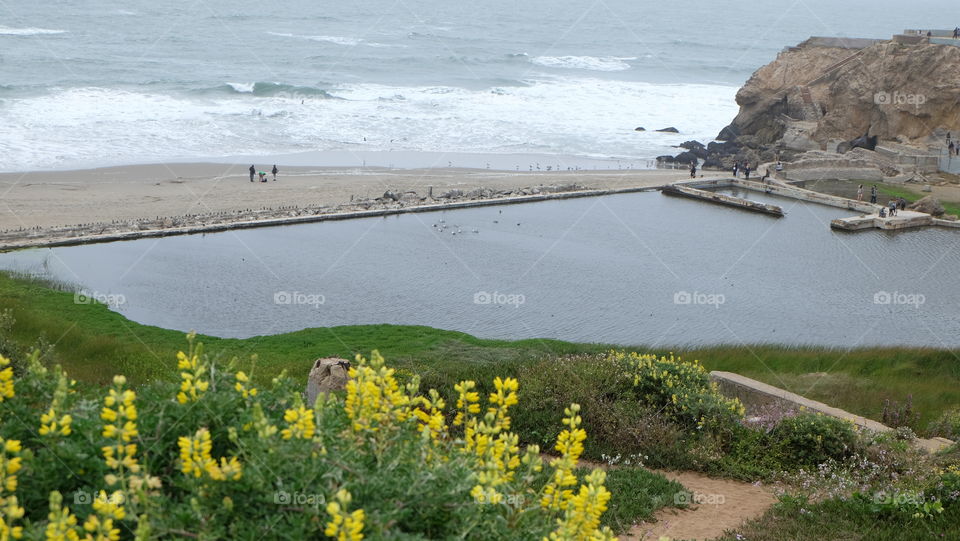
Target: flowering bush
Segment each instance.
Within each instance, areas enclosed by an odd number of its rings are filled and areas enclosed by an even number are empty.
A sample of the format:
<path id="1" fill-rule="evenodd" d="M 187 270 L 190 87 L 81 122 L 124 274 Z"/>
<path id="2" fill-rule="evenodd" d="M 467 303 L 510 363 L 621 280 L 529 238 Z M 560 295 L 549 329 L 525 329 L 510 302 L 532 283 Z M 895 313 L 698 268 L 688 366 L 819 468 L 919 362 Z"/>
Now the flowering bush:
<path id="1" fill-rule="evenodd" d="M 258 388 L 250 376 L 207 358 L 189 335 L 190 349 L 178 355 L 179 382 L 156 382 L 134 390 L 118 375 L 102 397 L 81 395 L 60 368 L 46 369 L 35 355 L 27 360 L 24 375 L 15 377 L 5 357 L 0 362 L 0 538 L 105 540 L 195 537 L 204 539 L 329 538 L 340 540 L 453 538 L 474 539 L 613 540 L 613 532 L 599 524 L 611 495 L 605 487 L 605 471 L 597 469 L 578 478 L 576 466 L 586 438 L 578 404 L 568 406 L 555 448 L 559 456 L 544 464 L 537 445 L 521 449 L 511 426 L 510 408 L 518 404 L 518 380 L 495 378 L 493 391 L 483 400 L 473 381 L 460 381 L 454 420 L 448 427 L 446 403 L 434 389 L 421 395 L 415 375 L 402 385 L 375 351 L 370 360 L 358 357 L 345 393 L 320 397 L 315 404 L 303 404 L 298 383 L 283 375 Z"/>
<path id="2" fill-rule="evenodd" d="M 660 407 L 672 418 L 689 428 L 704 429 L 728 428 L 741 420 L 745 410 L 739 400 L 724 397 L 710 380 L 708 372 L 698 361 L 687 362 L 673 355 L 660 357 L 632 352 L 615 351 L 608 354 L 611 359 L 624 363 L 633 377 L 635 392 L 641 400 L 650 405 Z"/>
<path id="3" fill-rule="evenodd" d="M 796 465 L 815 466 L 829 459 L 842 460 L 854 454 L 859 446 L 857 436 L 850 422 L 820 414 L 802 413 L 796 416 L 787 418 L 781 421 L 772 432 L 772 436 L 776 439 L 784 452 L 788 461 Z"/>

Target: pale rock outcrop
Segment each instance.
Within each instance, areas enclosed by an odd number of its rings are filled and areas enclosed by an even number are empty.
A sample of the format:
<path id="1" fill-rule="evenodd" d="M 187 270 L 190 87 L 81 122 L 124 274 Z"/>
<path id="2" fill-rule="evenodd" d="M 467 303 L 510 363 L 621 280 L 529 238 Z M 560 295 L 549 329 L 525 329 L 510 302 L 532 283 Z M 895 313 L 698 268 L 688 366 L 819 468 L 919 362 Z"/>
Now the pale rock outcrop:
<path id="1" fill-rule="evenodd" d="M 350 362 L 342 358 L 331 357 L 316 359 L 309 374 L 306 390 L 307 406 L 312 407 L 318 395 L 344 389 L 349 379 Z"/>

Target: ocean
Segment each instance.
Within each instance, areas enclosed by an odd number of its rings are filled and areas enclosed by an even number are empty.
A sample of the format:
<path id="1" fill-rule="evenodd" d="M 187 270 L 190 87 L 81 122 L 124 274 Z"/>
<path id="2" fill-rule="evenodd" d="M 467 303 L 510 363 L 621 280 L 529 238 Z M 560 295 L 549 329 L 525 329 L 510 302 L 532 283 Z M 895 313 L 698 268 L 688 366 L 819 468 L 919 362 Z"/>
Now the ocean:
<path id="1" fill-rule="evenodd" d="M 793 2 L 692 0 L 681 4 L 624 0 L 575 2 L 551 0 L 460 2 L 384 0 L 326 3 L 305 1 L 261 2 L 248 0 L 150 1 L 69 0 L 53 2 L 10 0 L 0 4 L 0 171 L 63 169 L 142 163 L 282 156 L 301 164 L 338 165 L 378 156 L 382 166 L 401 155 L 417 166 L 476 166 L 493 156 L 496 168 L 527 163 L 511 156 L 536 156 L 568 166 L 649 167 L 657 155 L 676 152 L 675 145 L 690 139 L 708 142 L 736 115 L 735 93 L 753 71 L 775 58 L 778 51 L 812 36 L 887 37 L 908 27 L 955 26 L 944 22 L 945 2 L 903 2 L 811 0 Z M 653 131 L 676 126 L 678 135 Z"/>

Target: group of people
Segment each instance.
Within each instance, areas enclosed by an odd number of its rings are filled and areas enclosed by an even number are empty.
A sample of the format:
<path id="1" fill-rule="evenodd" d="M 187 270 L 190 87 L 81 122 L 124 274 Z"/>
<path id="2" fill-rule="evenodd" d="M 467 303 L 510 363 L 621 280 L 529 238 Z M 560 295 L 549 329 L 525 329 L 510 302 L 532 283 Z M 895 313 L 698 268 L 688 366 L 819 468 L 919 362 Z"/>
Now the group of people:
<path id="1" fill-rule="evenodd" d="M 946 138 L 946 142 L 949 156 L 960 156 L 960 141 L 956 142 L 951 139 L 951 133 L 947 132 Z"/>
<path id="2" fill-rule="evenodd" d="M 255 165 L 251 165 L 249 169 L 249 174 L 250 182 L 254 182 L 255 176 L 259 176 L 260 182 L 267 182 L 267 173 L 262 171 L 257 171 Z M 271 171 L 274 181 L 278 180 L 277 179 L 277 175 L 279 171 L 277 165 L 274 164 Z"/>
<path id="3" fill-rule="evenodd" d="M 879 217 L 884 218 L 888 216 L 896 216 L 899 210 L 906 210 L 907 201 L 902 197 L 897 197 L 889 200 L 886 207 L 880 209 L 879 213 Z M 872 185 L 870 193 L 870 203 L 877 204 L 877 190 L 876 185 Z M 857 191 L 857 201 L 863 201 L 864 188 L 863 184 L 859 184 Z"/>
<path id="4" fill-rule="evenodd" d="M 742 164 L 739 161 L 734 163 L 732 170 L 734 177 L 738 177 L 740 171 L 743 171 L 745 176 L 744 177 L 745 179 L 749 179 L 752 170 L 751 165 L 749 161 L 747 161 Z"/>

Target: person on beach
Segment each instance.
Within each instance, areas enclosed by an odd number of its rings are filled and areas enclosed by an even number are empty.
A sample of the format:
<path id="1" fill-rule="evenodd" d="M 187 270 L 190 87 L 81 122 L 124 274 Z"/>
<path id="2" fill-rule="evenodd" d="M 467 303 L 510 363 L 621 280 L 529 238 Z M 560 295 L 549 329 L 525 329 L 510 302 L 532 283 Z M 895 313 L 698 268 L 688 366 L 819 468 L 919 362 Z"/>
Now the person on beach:
<path id="1" fill-rule="evenodd" d="M 751 171 L 751 167 L 749 162 L 746 162 L 744 166 L 745 179 L 749 180 L 749 175 Z"/>
<path id="2" fill-rule="evenodd" d="M 864 185 L 860 184 L 857 191 L 857 199 L 858 201 L 862 201 L 863 193 L 863 186 Z"/>
<path id="3" fill-rule="evenodd" d="M 273 176 L 273 180 L 276 181 L 277 179 L 277 177 L 278 169 L 276 164 L 274 164 L 272 169 L 271 172 Z"/>
<path id="4" fill-rule="evenodd" d="M 264 183 L 267 182 L 267 174 L 268 173 L 261 171 L 257 174 L 259 174 L 260 182 Z"/>
<path id="5" fill-rule="evenodd" d="M 732 169 L 733 175 L 736 178 L 738 176 L 739 162 L 735 162 Z"/>
<path id="6" fill-rule="evenodd" d="M 690 167 L 690 177 L 692 178 L 696 178 L 696 170 L 697 172 L 696 162 L 691 162 Z"/>
<path id="7" fill-rule="evenodd" d="M 251 165 L 249 169 L 250 181 L 250 182 L 254 182 L 254 178 L 256 171 L 255 165 Z"/>
<path id="8" fill-rule="evenodd" d="M 877 190 L 875 185 L 871 186 L 871 190 L 870 203 L 875 204 L 877 203 Z"/>
<path id="9" fill-rule="evenodd" d="M 950 156 L 953 156 L 955 152 L 955 146 L 954 142 L 950 141 L 948 147 L 948 152 Z"/>

